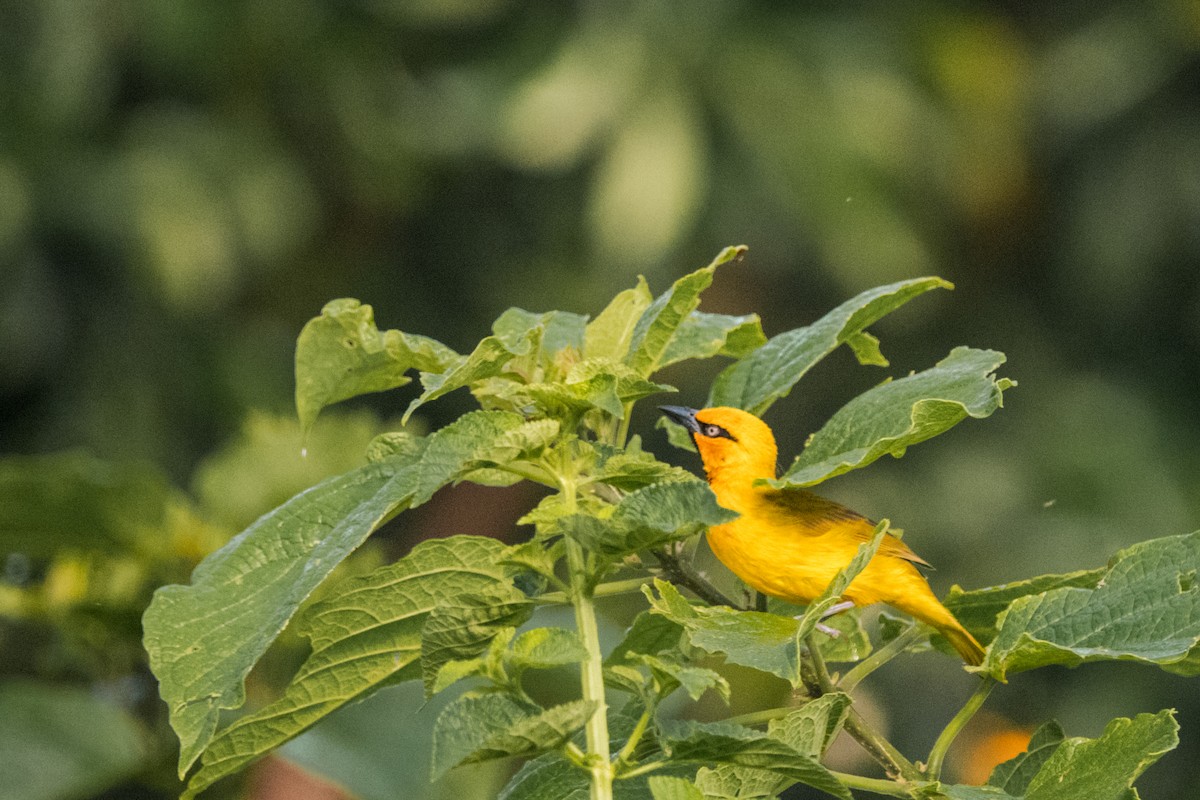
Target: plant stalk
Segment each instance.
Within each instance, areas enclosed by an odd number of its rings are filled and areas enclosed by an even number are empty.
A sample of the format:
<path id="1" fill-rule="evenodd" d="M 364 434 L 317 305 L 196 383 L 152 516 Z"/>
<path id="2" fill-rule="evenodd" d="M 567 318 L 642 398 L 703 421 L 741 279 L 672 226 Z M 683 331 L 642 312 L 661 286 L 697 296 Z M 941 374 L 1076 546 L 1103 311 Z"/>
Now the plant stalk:
<path id="1" fill-rule="evenodd" d="M 868 724 L 852 706 L 848 711 L 844 725 L 845 731 L 861 745 L 884 769 L 888 776 L 896 780 L 909 781 L 921 778 L 919 770 L 884 737 Z M 815 640 L 815 636 L 810 634 L 807 640 L 809 658 L 802 661 L 801 678 L 809 694 L 814 698 L 837 691 L 831 680 Z"/>
<path id="2" fill-rule="evenodd" d="M 913 625 L 887 644 L 877 649 L 844 674 L 837 685 L 840 690 L 848 693 L 859 683 L 871 673 L 886 663 L 924 635 L 919 626 Z"/>
<path id="3" fill-rule="evenodd" d="M 985 676 L 965 704 L 946 726 L 933 745 L 928 758 L 925 773 L 930 780 L 938 780 L 946 754 L 957 736 L 983 704 L 994 687 L 996 682 L 993 678 Z"/>
<path id="4" fill-rule="evenodd" d="M 568 538 L 566 542 L 566 551 L 577 630 L 587 655 L 581 666 L 582 699 L 595 705 L 595 710 L 585 726 L 587 748 L 586 761 L 591 776 L 589 800 L 613 800 L 613 765 L 610 759 L 610 741 L 607 722 L 607 708 L 603 675 L 603 653 L 600 645 L 593 596 L 594 589 L 588 570 L 584 551 L 578 543 Z M 576 486 L 573 480 L 562 480 L 562 490 L 568 513 L 573 510 L 576 503 Z"/>
<path id="5" fill-rule="evenodd" d="M 848 788 L 882 795 L 906 798 L 912 797 L 909 791 L 904 785 L 890 780 L 864 777 L 835 771 L 830 772 Z"/>

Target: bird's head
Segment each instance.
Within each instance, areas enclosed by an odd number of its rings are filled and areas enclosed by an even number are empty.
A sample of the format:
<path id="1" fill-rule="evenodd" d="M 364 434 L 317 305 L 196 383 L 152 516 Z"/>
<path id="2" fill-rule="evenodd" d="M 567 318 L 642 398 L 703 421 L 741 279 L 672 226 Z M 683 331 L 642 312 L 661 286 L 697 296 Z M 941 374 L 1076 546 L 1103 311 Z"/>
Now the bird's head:
<path id="1" fill-rule="evenodd" d="M 699 410 L 678 406 L 661 406 L 660 411 L 689 431 L 700 455 L 710 482 L 729 476 L 735 476 L 740 479 L 772 479 L 776 477 L 777 446 L 771 429 L 759 418 L 745 411 L 729 407 L 716 407 Z"/>

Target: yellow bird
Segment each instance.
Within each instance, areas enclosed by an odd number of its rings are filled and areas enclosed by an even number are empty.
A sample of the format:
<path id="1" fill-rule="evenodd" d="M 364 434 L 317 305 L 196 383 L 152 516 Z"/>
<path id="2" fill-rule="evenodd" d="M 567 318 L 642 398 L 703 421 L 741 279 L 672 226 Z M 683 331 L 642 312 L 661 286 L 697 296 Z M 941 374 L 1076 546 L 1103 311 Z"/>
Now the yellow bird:
<path id="1" fill-rule="evenodd" d="M 712 552 L 736 575 L 758 592 L 794 603 L 807 604 L 820 595 L 873 532 L 875 523 L 839 504 L 803 489 L 777 489 L 755 481 L 776 478 L 777 446 L 771 428 L 756 416 L 735 408 L 719 407 L 698 410 L 676 406 L 661 406 L 660 411 L 690 431 L 704 465 L 708 481 L 720 505 L 741 515 L 734 521 L 710 528 L 707 535 Z M 935 628 L 945 636 L 968 664 L 980 665 L 984 652 L 979 643 L 937 599 L 916 565 L 930 566 L 897 538 L 888 533 L 868 566 L 852 581 L 843 596 L 846 601 L 861 606 L 884 602 Z"/>

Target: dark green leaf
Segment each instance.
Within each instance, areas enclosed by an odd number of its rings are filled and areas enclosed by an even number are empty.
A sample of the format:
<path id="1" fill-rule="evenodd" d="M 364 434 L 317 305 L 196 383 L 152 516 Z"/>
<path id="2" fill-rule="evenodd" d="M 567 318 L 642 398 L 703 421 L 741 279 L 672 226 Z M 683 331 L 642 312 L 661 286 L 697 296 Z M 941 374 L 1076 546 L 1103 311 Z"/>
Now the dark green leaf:
<path id="1" fill-rule="evenodd" d="M 465 696 L 451 703 L 439 716 L 434 732 L 432 777 L 436 778 L 449 769 L 460 764 L 514 756 L 530 756 L 561 746 L 574 733 L 583 727 L 595 709 L 594 702 L 576 701 L 544 710 L 505 694 L 492 693 L 479 696 Z"/>
<path id="2" fill-rule="evenodd" d="M 799 752 L 818 760 L 822 757 L 841 727 L 851 704 L 851 697 L 839 692 L 832 692 L 809 701 L 781 719 L 769 722 L 768 735 L 784 742 Z"/>
<path id="3" fill-rule="evenodd" d="M 181 741 L 179 772 L 184 773 L 210 742 L 222 709 L 239 707 L 244 700 L 243 679 L 311 591 L 385 519 L 412 496 L 411 486 L 404 477 L 411 462 L 399 458 L 368 465 L 317 485 L 262 518 L 228 544 L 204 560 L 193 573 L 191 586 L 168 586 L 158 590 L 144 617 L 144 643 L 173 727 Z"/>
<path id="4" fill-rule="evenodd" d="M 668 582 L 655 578 L 654 585 L 660 596 L 656 597 L 645 587 L 653 611 L 682 626 L 687 632 L 689 641 L 695 646 L 709 652 L 725 654 L 728 661 L 774 674 L 797 685 L 799 681 L 799 661 L 800 645 L 796 636 L 799 625 L 798 620 L 760 612 L 738 611 L 725 607 L 693 606 Z"/>
<path id="5" fill-rule="evenodd" d="M 442 372 L 460 356 L 435 340 L 394 330 L 382 332 L 375 327 L 372 308 L 353 299 L 338 299 L 325 304 L 322 314 L 306 323 L 297 341 L 295 361 L 297 411 L 303 428 L 307 432 L 323 407 L 358 395 L 395 388 L 411 381 L 405 374 L 412 368 L 430 373 Z"/>
<path id="6" fill-rule="evenodd" d="M 850 705 L 850 697 L 841 693 L 831 693 L 806 703 L 782 719 L 772 721 L 768 728 L 768 735 L 786 744 L 800 753 L 819 760 L 840 728 Z M 701 769 L 696 778 L 696 784 L 707 797 L 734 800 L 750 800 L 754 798 L 774 798 L 795 782 L 767 770 L 744 766 L 722 765 L 712 769 Z"/>
<path id="7" fill-rule="evenodd" d="M 623 498 L 607 520 L 579 513 L 559 520 L 560 531 L 579 542 L 588 550 L 615 558 L 699 533 L 704 527 L 724 523 L 736 518 L 736 514 L 720 507 L 708 485 L 699 481 L 655 484 L 636 491 Z"/>
<path id="8" fill-rule="evenodd" d="M 1110 560 L 1105 573 L 1094 588 L 1059 588 L 1015 600 L 999 619 L 999 628 L 982 668 L 1002 680 L 1008 674 L 1051 664 L 1076 665 L 1085 661 L 1119 659 L 1166 665 L 1183 661 L 1200 641 L 1200 531 L 1189 534 L 1146 541 L 1119 552 Z"/>
<path id="9" fill-rule="evenodd" d="M 452 391 L 500 374 L 514 357 L 530 353 L 534 346 L 534 331 L 525 337 L 513 342 L 493 335 L 482 339 L 469 356 L 459 356 L 441 372 L 420 372 L 423 393 L 410 403 L 403 416 L 402 421 L 407 421 L 417 408 Z M 535 329 L 536 333 L 540 334 L 540 329 Z"/>
<path id="10" fill-rule="evenodd" d="M 653 484 L 692 481 L 698 480 L 693 474 L 681 468 L 669 465 L 656 459 L 652 454 L 636 451 L 634 452 L 619 452 L 608 456 L 595 470 L 594 480 L 607 484 L 623 491 L 630 492 Z"/>
<path id="11" fill-rule="evenodd" d="M 1062 728 L 1056 721 L 1049 721 L 1037 729 L 1033 734 L 1024 752 L 1013 758 L 995 767 L 988 780 L 989 784 L 997 787 L 1012 795 L 1024 795 L 1030 782 L 1063 741 L 1064 735 Z"/>
<path id="12" fill-rule="evenodd" d="M 980 418 L 988 416 L 1002 405 L 1002 391 L 1013 384 L 1005 379 L 996 379 L 992 373 L 1005 361 L 1001 353 L 959 347 L 933 368 L 871 389 L 847 403 L 812 437 L 804 450 L 779 481 L 772 482 L 778 486 L 810 486 L 857 468 L 866 466 L 885 454 L 900 458 L 908 447 L 942 433 L 967 417 Z"/>
<path id="13" fill-rule="evenodd" d="M 524 632 L 513 641 L 508 654 L 508 662 L 512 671 L 517 672 L 527 669 L 547 669 L 579 662 L 586 658 L 587 654 L 576 632 L 562 628 L 554 627 L 541 627 Z"/>
<path id="14" fill-rule="evenodd" d="M 667 721 L 660 722 L 661 742 L 672 760 L 698 762 L 706 764 L 729 764 L 768 770 L 821 790 L 843 800 L 852 800 L 850 793 L 826 768 L 813 758 L 802 754 L 783 742 L 764 733 L 729 723 L 702 723 L 691 721 Z"/>
<path id="15" fill-rule="evenodd" d="M 1063 741 L 1029 783 L 1024 800 L 1124 800 L 1137 777 L 1163 755 L 1178 746 L 1178 726 L 1171 710 L 1165 710 L 1155 714 L 1141 714 L 1132 719 L 1119 718 L 1109 722 L 1100 738 L 1093 740 L 1074 738 Z"/>
<path id="16" fill-rule="evenodd" d="M 957 586 L 952 586 L 944 601 L 945 605 L 963 625 L 980 641 L 986 643 L 994 638 L 997 630 L 996 621 L 999 614 L 1010 606 L 1014 600 L 1024 596 L 1040 594 L 1054 589 L 1066 587 L 1094 588 L 1106 570 L 1099 569 L 1054 575 L 1046 575 L 994 587 L 965 591 Z"/>
<path id="17" fill-rule="evenodd" d="M 678 648 L 684 629 L 677 623 L 662 615 L 643 611 L 636 617 L 622 640 L 611 652 L 605 660 L 606 666 L 627 663 L 631 654 L 641 654 L 654 655 Z"/>
<path id="18" fill-rule="evenodd" d="M 443 602 L 505 584 L 510 577 L 499 564 L 505 545 L 491 538 L 462 536 L 420 543 L 405 559 L 334 586 L 324 598 L 307 609 L 296 628 L 310 640 L 312 651 L 279 700 L 223 729 L 204 753 L 202 768 L 191 778 L 186 796 L 193 796 L 221 778 L 233 773 L 297 735 L 333 711 L 388 684 L 420 678 L 421 631 L 430 613 Z"/>
<path id="19" fill-rule="evenodd" d="M 776 336 L 741 360 L 724 370 L 716 379 L 707 406 L 736 406 L 760 416 L 778 399 L 786 396 L 809 369 L 839 345 L 853 339 L 871 324 L 915 297 L 935 288 L 952 288 L 951 284 L 939 278 L 931 277 L 903 281 L 869 290 L 842 304 L 811 325 Z M 858 338 L 856 352 L 862 352 L 864 339 Z"/>
<path id="20" fill-rule="evenodd" d="M 473 593 L 457 595 L 440 603 L 427 617 L 421 632 L 421 667 L 427 698 L 433 694 L 435 681 L 443 665 L 448 662 L 473 658 L 483 653 L 499 631 L 504 628 L 515 628 L 528 620 L 533 610 L 533 604 L 525 595 L 510 584 L 498 583 Z"/>

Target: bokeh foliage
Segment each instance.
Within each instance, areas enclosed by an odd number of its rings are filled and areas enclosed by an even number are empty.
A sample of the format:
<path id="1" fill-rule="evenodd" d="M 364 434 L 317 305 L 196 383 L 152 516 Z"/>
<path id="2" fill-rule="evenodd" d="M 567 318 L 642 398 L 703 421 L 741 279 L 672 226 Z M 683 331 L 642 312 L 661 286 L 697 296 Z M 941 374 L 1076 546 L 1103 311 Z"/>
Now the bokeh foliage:
<path id="1" fill-rule="evenodd" d="M 402 0 L 201 2 L 0 0 L 0 450 L 33 456 L 82 447 L 97 461 L 64 462 L 64 476 L 90 470 L 153 475 L 166 510 L 139 532 L 135 556 L 57 548 L 51 561 L 4 558 L 4 596 L 78 599 L 80 584 L 120 601 L 121 614 L 87 617 L 66 646 L 47 645 L 40 622 L 0 623 L 4 655 L 2 671 L 120 687 L 134 667 L 137 605 L 223 538 L 318 478 L 350 466 L 299 461 L 296 428 L 260 462 L 229 442 L 282 430 L 292 401 L 292 353 L 297 331 L 330 297 L 359 296 L 377 308 L 381 326 L 433 332 L 462 352 L 506 306 L 592 310 L 642 272 L 662 283 L 734 240 L 752 245 L 747 264 L 709 289 L 710 309 L 738 315 L 757 310 L 781 331 L 806 323 L 863 288 L 930 273 L 952 279 L 957 295 L 913 320 L 888 357 L 905 369 L 934 363 L 949 342 L 988 343 L 1006 352 L 1023 388 L 1002 419 L 894 464 L 887 460 L 828 486 L 843 501 L 909 529 L 938 569 L 935 588 L 985 586 L 1032 574 L 1101 567 L 1109 554 L 1140 540 L 1192 530 L 1200 513 L 1200 285 L 1195 268 L 1200 250 L 1200 12 L 1187 0 L 1046 4 L 884 3 L 812 8 L 757 1 L 713 5 L 700 14 L 685 0 L 564 5 Z M 1090 716 L 1088 697 L 1129 696 L 1127 712 L 1173 705 L 1195 716 L 1200 699 L 1170 678 L 1132 684 L 1120 667 L 1030 677 L 1006 711 L 1018 725 L 1057 715 L 1068 729 L 1098 735 L 1110 714 Z M 769 416 L 791 456 L 807 435 L 865 386 L 845 359 L 824 366 Z M 1143 781 L 1147 796 L 1187 796 L 1200 743 L 1184 723 L 1182 751 Z M 678 373 L 668 379 L 698 403 L 713 376 Z M 907 679 L 934 713 L 949 706 L 929 680 Z M 398 417 L 416 392 L 374 400 L 377 414 Z M 421 410 L 438 428 L 460 410 L 450 398 Z M 368 440 L 378 424 L 362 417 L 348 439 Z M 891 720 L 921 742 L 920 720 Z"/>

